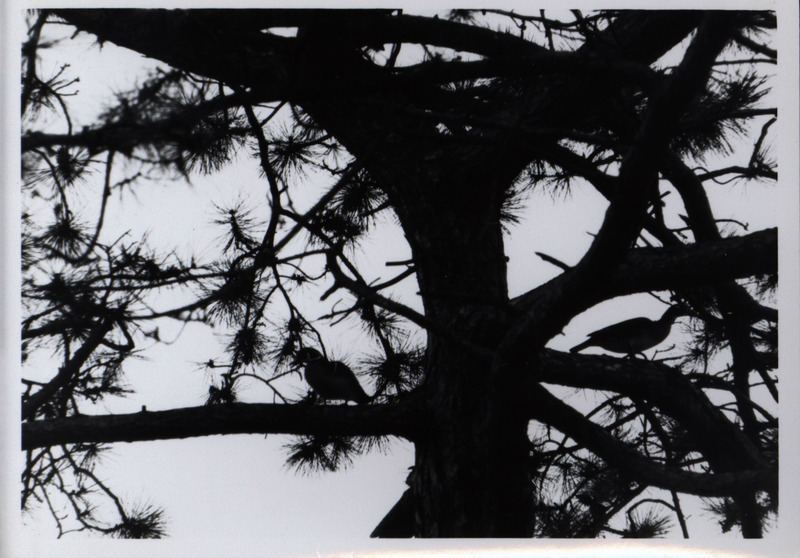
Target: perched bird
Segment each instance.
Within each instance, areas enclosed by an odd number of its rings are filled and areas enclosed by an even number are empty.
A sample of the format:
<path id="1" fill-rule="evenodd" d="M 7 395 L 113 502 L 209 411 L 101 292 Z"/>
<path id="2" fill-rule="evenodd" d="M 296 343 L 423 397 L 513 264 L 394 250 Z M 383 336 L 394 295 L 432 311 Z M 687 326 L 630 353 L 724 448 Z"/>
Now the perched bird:
<path id="1" fill-rule="evenodd" d="M 318 396 L 325 400 L 338 400 L 353 401 L 359 404 L 363 404 L 369 402 L 371 398 L 365 393 L 352 370 L 342 362 L 328 360 L 318 351 L 312 348 L 302 348 L 295 355 L 294 364 L 305 364 L 304 378 Z"/>
<path id="2" fill-rule="evenodd" d="M 587 340 L 571 348 L 570 352 L 578 352 L 590 346 L 596 346 L 611 352 L 620 353 L 631 356 L 656 346 L 661 343 L 668 337 L 674 320 L 681 315 L 687 315 L 686 307 L 680 305 L 674 305 L 667 309 L 660 319 L 655 321 L 644 317 L 635 318 L 612 325 L 589 334 Z"/>

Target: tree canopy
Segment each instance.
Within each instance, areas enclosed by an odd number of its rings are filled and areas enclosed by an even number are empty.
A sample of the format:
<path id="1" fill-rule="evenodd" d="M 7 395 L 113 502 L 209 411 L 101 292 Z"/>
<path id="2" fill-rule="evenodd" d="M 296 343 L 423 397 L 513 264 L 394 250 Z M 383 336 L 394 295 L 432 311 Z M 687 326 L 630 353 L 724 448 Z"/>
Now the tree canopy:
<path id="1" fill-rule="evenodd" d="M 770 89 L 778 53 L 771 46 L 776 14 L 756 11 L 548 11 L 458 10 L 428 15 L 392 10 L 55 10 L 32 12 L 22 52 L 22 451 L 22 507 L 48 507 L 61 535 L 76 528 L 123 538 L 153 538 L 169 533 L 161 507 L 131 505 L 118 497 L 102 456 L 110 444 L 238 433 L 287 435 L 287 464 L 302 470 L 334 471 L 367 451 L 389 451 L 397 437 L 413 442 L 415 458 L 404 495 L 384 518 L 375 517 L 375 537 L 654 537 L 676 530 L 689 537 L 682 497 L 702 497 L 723 530 L 761 538 L 777 512 L 778 467 L 777 228 L 769 220 L 750 231 L 751 214 L 728 214 L 724 197 L 747 184 L 750 194 L 774 190 L 778 168 L 771 150 L 777 111 Z M 561 335 L 588 310 L 609 300 L 650 293 L 658 315 L 673 306 L 687 332 L 676 342 L 609 355 L 565 351 Z M 41 57 L 87 35 L 99 45 L 123 46 L 153 61 L 131 89 L 115 92 L 89 123 L 74 124 L 72 96 L 87 83 L 66 61 L 54 70 L 41 65 Z M 208 391 L 203 406 L 149 410 L 125 371 L 138 358 L 167 375 L 159 360 L 175 338 L 209 330 L 226 340 L 218 347 L 202 346 L 184 365 L 198 371 Z M 298 354 L 319 356 L 352 367 L 369 396 L 356 406 L 327 402 L 303 382 Z M 149 239 L 126 212 L 133 199 L 175 218 L 198 203 L 215 214 L 203 231 L 179 230 L 175 246 Z M 588 191 L 597 220 L 579 215 L 544 227 L 521 228 L 540 208 L 567 205 Z M 205 180 L 225 175 L 231 192 L 259 192 L 259 198 L 229 195 L 229 205 L 212 204 Z M 147 185 L 194 184 L 179 194 L 140 199 Z M 210 231 L 219 239 L 187 253 L 183 241 Z M 577 255 L 561 244 L 574 233 L 591 235 Z M 143 406 L 140 412 L 113 413 L 115 401 L 125 397 Z M 115 514 L 97 512 L 99 501 L 111 502 Z M 595 329 L 620 321 L 612 312 Z"/>

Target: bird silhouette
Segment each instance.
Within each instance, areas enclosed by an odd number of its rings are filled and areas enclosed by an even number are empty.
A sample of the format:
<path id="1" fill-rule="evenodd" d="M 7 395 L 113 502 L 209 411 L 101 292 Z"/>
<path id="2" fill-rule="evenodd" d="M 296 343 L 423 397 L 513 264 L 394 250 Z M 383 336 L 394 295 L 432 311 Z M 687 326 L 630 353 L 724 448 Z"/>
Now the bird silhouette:
<path id="1" fill-rule="evenodd" d="M 305 364 L 304 375 L 306 381 L 318 396 L 325 400 L 336 400 L 353 401 L 359 404 L 363 404 L 369 402 L 371 398 L 365 393 L 352 370 L 342 362 L 327 360 L 318 350 L 311 348 L 301 348 L 295 355 L 294 364 Z"/>
<path id="2" fill-rule="evenodd" d="M 591 346 L 596 346 L 611 352 L 624 354 L 632 356 L 656 346 L 664 341 L 668 336 L 675 318 L 688 313 L 683 305 L 673 305 L 657 320 L 641 317 L 630 319 L 601 329 L 589 334 L 587 340 L 571 348 L 570 352 L 575 353 Z"/>

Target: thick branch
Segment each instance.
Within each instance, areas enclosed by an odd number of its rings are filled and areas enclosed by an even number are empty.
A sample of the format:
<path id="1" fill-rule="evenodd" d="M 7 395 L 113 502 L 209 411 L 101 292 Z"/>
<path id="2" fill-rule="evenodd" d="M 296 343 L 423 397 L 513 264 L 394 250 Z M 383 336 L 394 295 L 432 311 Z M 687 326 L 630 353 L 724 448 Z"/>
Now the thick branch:
<path id="1" fill-rule="evenodd" d="M 564 432 L 608 463 L 632 478 L 645 484 L 675 491 L 703 496 L 727 496 L 738 493 L 745 489 L 776 491 L 778 478 L 777 469 L 754 469 L 732 473 L 705 474 L 672 469 L 654 463 L 626 444 L 620 441 L 599 425 L 587 420 L 582 414 L 567 405 L 540 386 L 535 386 L 531 395 L 530 409 L 533 417 Z"/>
<path id="2" fill-rule="evenodd" d="M 95 34 L 100 42 L 109 41 L 181 69 L 219 80 L 231 85 L 250 85 L 257 80 L 260 84 L 259 90 L 276 98 L 285 96 L 287 89 L 287 77 L 290 72 L 287 60 L 293 49 L 294 40 L 260 32 L 262 28 L 270 27 L 272 14 L 266 11 L 222 10 L 151 10 L 129 9 L 105 10 L 54 10 L 56 14 L 82 31 Z M 229 52 L 230 56 L 219 57 L 221 52 Z"/>
<path id="3" fill-rule="evenodd" d="M 634 144 L 622 162 L 619 173 L 619 187 L 606 214 L 603 224 L 590 248 L 579 265 L 585 271 L 604 271 L 613 269 L 638 235 L 644 222 L 645 210 L 656 194 L 657 163 L 674 129 L 675 123 L 694 97 L 700 93 L 704 88 L 714 61 L 729 40 L 730 22 L 726 17 L 716 15 L 706 15 L 682 62 L 663 87 L 649 100 L 644 120 L 637 133 Z"/>
<path id="4" fill-rule="evenodd" d="M 573 387 L 613 391 L 632 398 L 644 400 L 680 423 L 693 435 L 694 439 L 716 471 L 725 471 L 762 468 L 765 464 L 757 449 L 743 433 L 722 414 L 708 399 L 705 394 L 677 371 L 662 364 L 639 360 L 627 360 L 603 356 L 565 354 L 547 350 L 541 353 L 538 364 L 535 368 L 536 380 L 544 382 Z"/>
<path id="5" fill-rule="evenodd" d="M 81 131 L 73 134 L 54 134 L 39 132 L 33 132 L 23 135 L 21 139 L 21 149 L 23 153 L 38 148 L 52 148 L 62 146 L 78 146 L 87 148 L 91 153 L 98 153 L 107 150 L 129 153 L 132 149 L 140 145 L 162 141 L 175 141 L 182 134 L 187 134 L 191 127 L 208 116 L 250 102 L 257 102 L 257 96 L 250 94 L 241 94 L 237 93 L 208 100 L 197 106 L 184 108 L 166 117 L 143 124 L 125 123 L 112 123 L 96 128 L 85 128 Z"/>
<path id="6" fill-rule="evenodd" d="M 604 281 L 596 283 L 591 296 L 587 295 L 580 312 L 599 302 L 610 298 L 642 292 L 700 286 L 762 274 L 777 272 L 777 229 L 767 229 L 746 235 L 680 247 L 654 248 L 643 248 L 631 250 L 621 266 Z M 542 301 L 550 299 L 562 290 L 562 285 L 574 271 L 569 271 L 538 287 L 516 298 L 512 302 L 517 312 L 536 312 Z"/>
<path id="7" fill-rule="evenodd" d="M 63 444 L 130 442 L 185 438 L 225 434 L 309 434 L 351 436 L 397 435 L 412 439 L 416 426 L 416 413 L 414 404 L 406 402 L 390 405 L 349 406 L 269 404 L 237 404 L 198 407 L 117 415 L 82 416 L 26 423 L 22 425 L 22 450 Z"/>

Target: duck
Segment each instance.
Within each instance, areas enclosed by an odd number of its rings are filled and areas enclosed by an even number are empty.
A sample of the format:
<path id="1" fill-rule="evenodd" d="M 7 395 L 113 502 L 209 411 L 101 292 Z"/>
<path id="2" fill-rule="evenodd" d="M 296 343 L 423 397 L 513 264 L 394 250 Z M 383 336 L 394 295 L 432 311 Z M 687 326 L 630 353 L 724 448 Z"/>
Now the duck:
<path id="1" fill-rule="evenodd" d="M 679 316 L 689 314 L 683 305 L 671 305 L 657 321 L 644 317 L 638 317 L 620 322 L 590 333 L 587 340 L 571 348 L 570 353 L 576 353 L 586 348 L 595 346 L 610 352 L 624 354 L 630 357 L 661 344 L 668 337 L 675 319 Z"/>
<path id="2" fill-rule="evenodd" d="M 294 356 L 293 365 L 304 365 L 304 378 L 317 395 L 324 400 L 337 400 L 352 401 L 358 404 L 368 403 L 371 399 L 361 386 L 354 372 L 345 364 L 341 362 L 328 360 L 324 355 L 314 348 L 303 347 Z"/>

